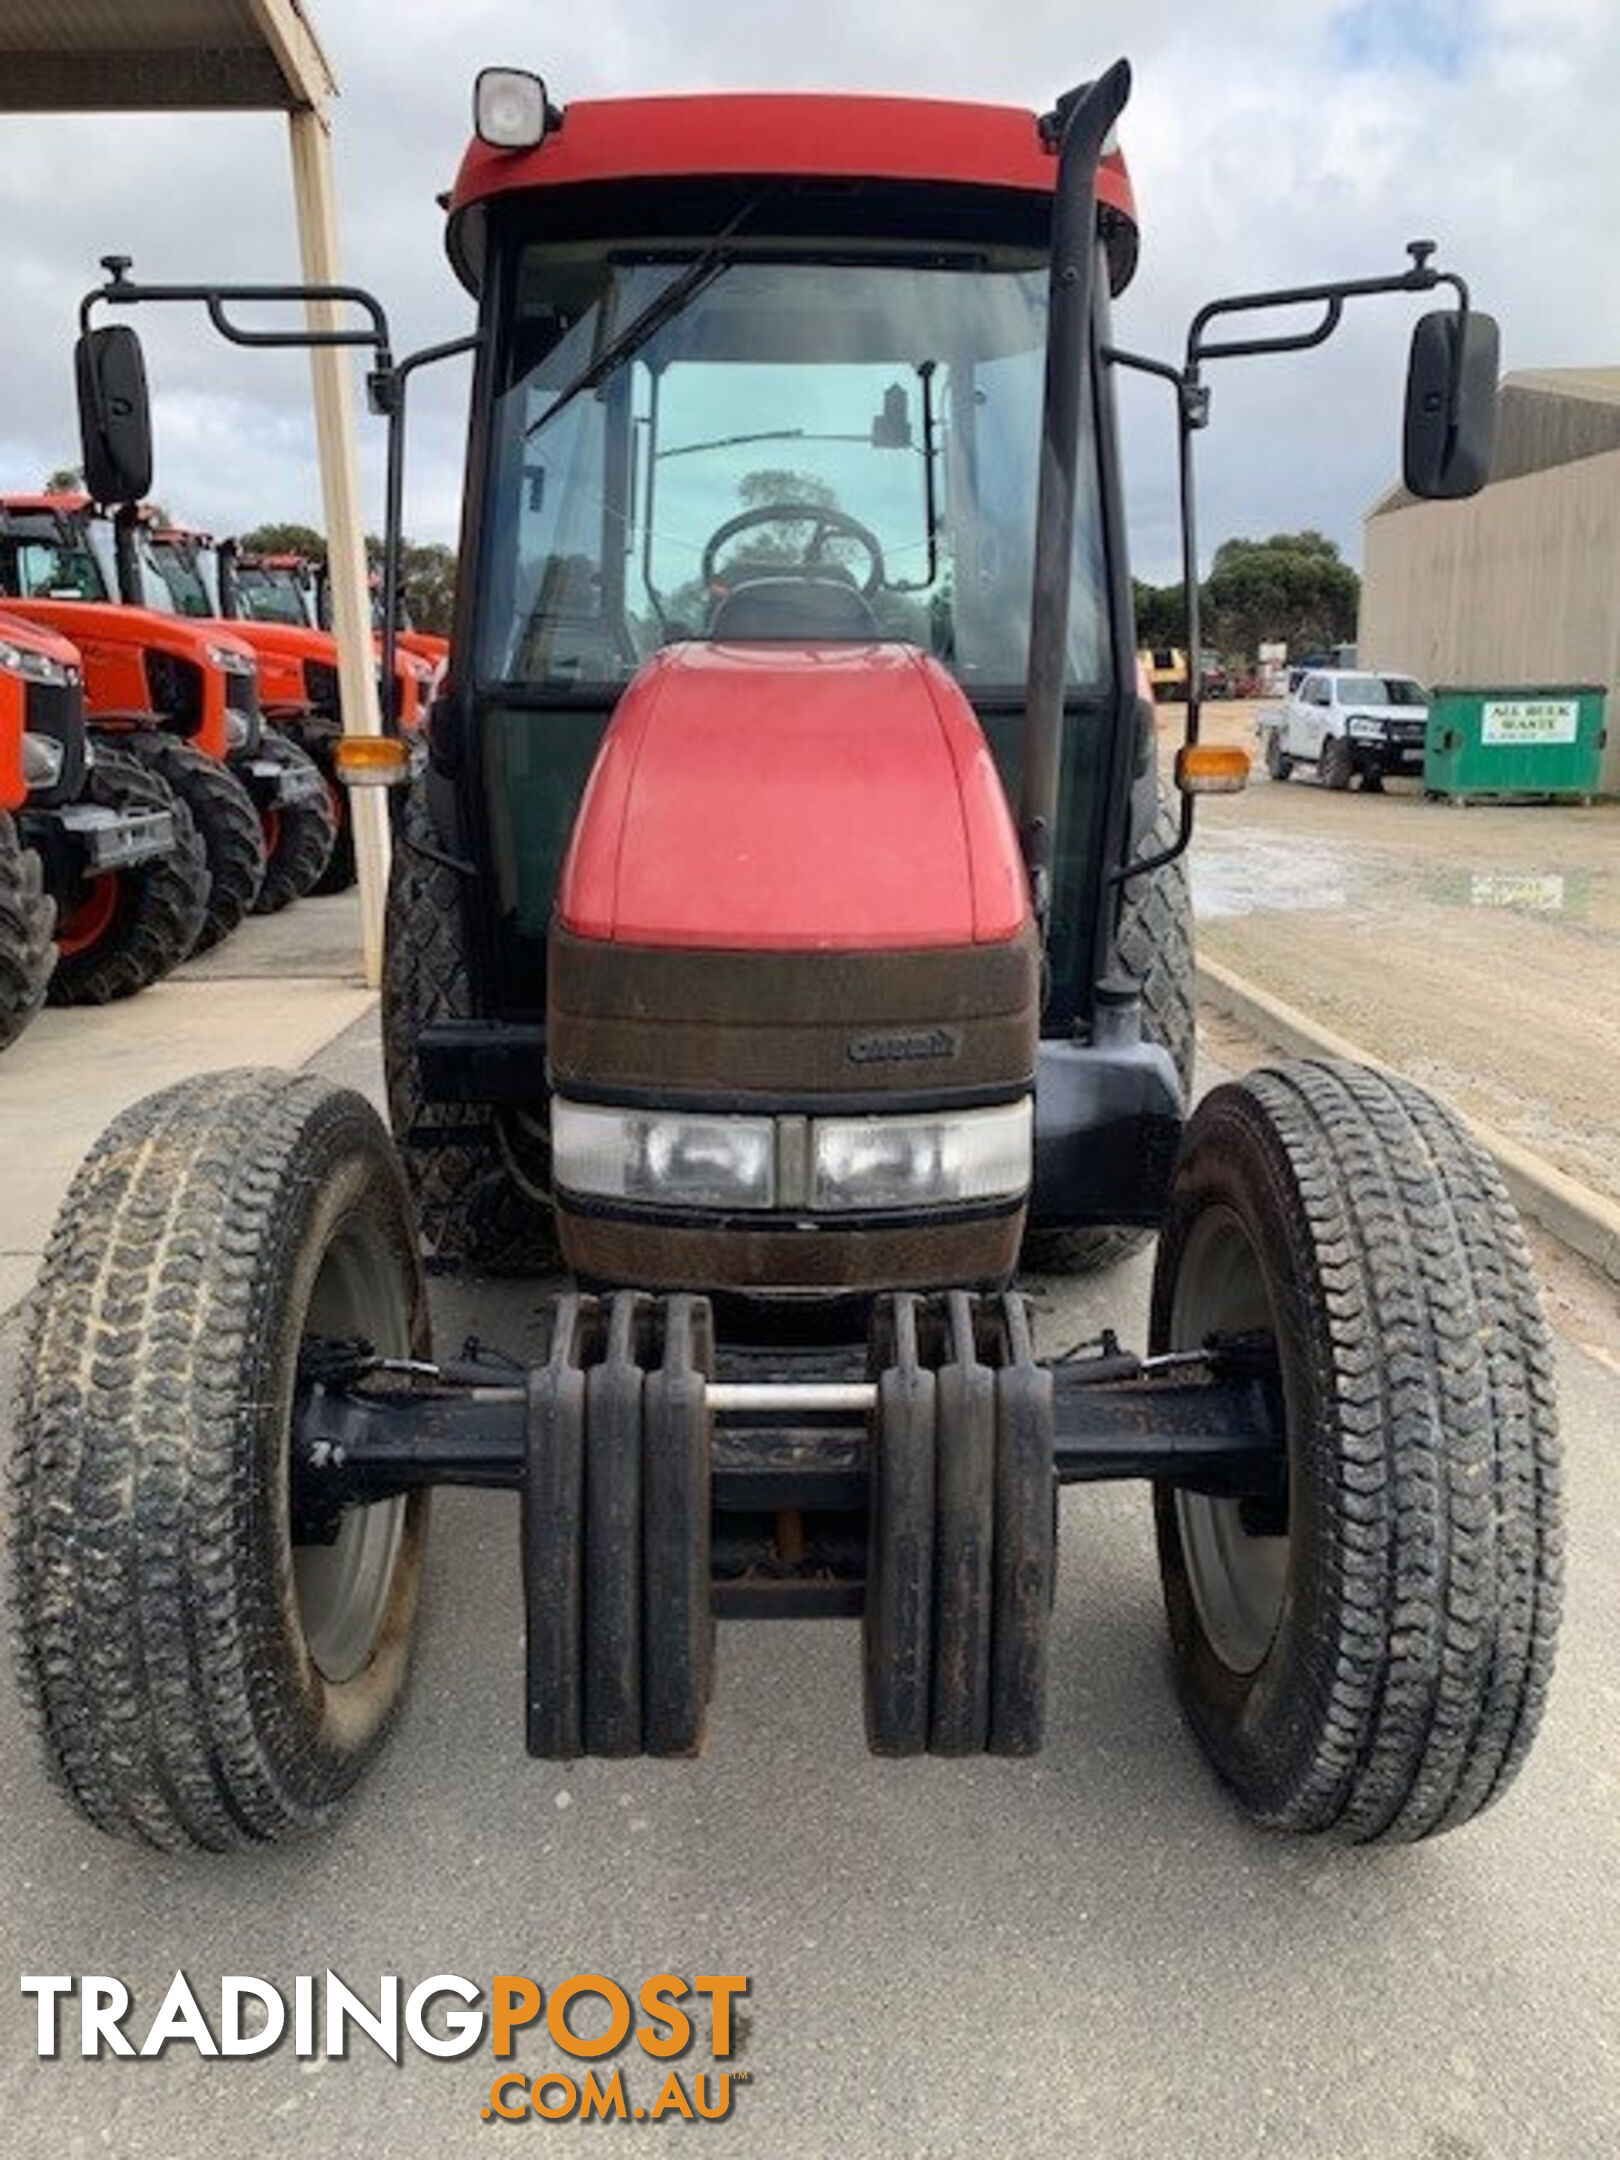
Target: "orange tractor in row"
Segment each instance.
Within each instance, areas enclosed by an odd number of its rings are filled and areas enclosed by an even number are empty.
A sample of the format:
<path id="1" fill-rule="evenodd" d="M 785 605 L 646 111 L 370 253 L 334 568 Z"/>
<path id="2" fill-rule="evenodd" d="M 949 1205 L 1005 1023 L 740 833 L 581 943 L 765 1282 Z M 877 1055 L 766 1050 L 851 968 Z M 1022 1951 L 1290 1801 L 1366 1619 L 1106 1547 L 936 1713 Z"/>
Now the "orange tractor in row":
<path id="1" fill-rule="evenodd" d="M 159 772 L 190 810 L 207 847 L 212 888 L 198 950 L 217 944 L 248 912 L 273 912 L 316 888 L 333 850 L 335 823 L 326 789 L 305 752 L 265 722 L 260 661 L 252 644 L 229 623 L 185 621 L 172 606 L 129 602 L 129 580 L 120 573 L 119 555 L 130 543 L 117 522 L 82 495 L 0 496 L 0 590 L 10 611 L 56 630 L 82 650 L 92 731 Z M 163 602 L 168 588 L 153 580 L 148 597 Z"/>
<path id="2" fill-rule="evenodd" d="M 143 512 L 123 510 L 116 516 L 120 587 L 126 599 L 196 619 L 212 619 L 251 646 L 258 662 L 265 721 L 317 766 L 325 783 L 335 833 L 324 870 L 307 889 L 321 894 L 343 890 L 355 881 L 355 859 L 345 791 L 338 777 L 334 753 L 344 730 L 336 640 L 316 616 L 317 578 L 292 558 L 280 563 L 240 557 L 233 542 L 217 543 L 205 533 L 164 527 Z M 393 657 L 390 720 L 404 735 L 415 736 L 423 724 L 435 669 L 400 637 Z"/>
<path id="3" fill-rule="evenodd" d="M 0 611 L 0 1049 L 13 1041 L 47 998 L 57 1005 L 101 1004 L 133 994 L 161 978 L 190 954 L 202 925 L 209 892 L 204 850 L 189 813 L 156 772 L 106 743 L 92 744 L 85 722 L 81 657 L 76 648 L 50 631 Z"/>

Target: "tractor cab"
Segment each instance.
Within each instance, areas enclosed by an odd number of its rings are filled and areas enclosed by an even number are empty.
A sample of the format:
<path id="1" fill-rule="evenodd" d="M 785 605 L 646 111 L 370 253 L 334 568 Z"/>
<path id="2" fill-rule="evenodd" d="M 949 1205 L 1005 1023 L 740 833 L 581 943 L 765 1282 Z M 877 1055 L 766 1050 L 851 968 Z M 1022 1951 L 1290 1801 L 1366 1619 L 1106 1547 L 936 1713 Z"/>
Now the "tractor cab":
<path id="1" fill-rule="evenodd" d="M 1009 1275 L 1035 1181 L 1037 1215 L 1069 1224 L 1153 1220 L 1182 1115 L 1180 1075 L 1124 1018 L 1109 1045 L 1094 1039 L 1095 984 L 1110 971 L 1118 899 L 1108 874 L 1148 838 L 1157 805 L 1139 716 L 1107 378 L 1089 369 L 1072 461 L 1068 548 L 1046 615 L 1054 783 L 1039 884 L 1026 873 L 1028 688 L 1038 640 L 1038 518 L 1049 357 L 1052 217 L 1060 129 L 1028 112 L 876 98 L 721 97 L 585 102 L 527 150 L 474 143 L 451 201 L 448 250 L 479 304 L 480 342 L 453 693 L 438 709 L 430 797 L 446 845 L 486 866 L 470 945 L 487 1065 L 467 1080 L 465 1032 L 426 1029 L 417 1050 L 426 1087 L 490 1088 L 532 1133 L 553 1093 L 553 1158 L 566 1253 L 585 1273 L 674 1282 L 857 1285 Z M 1083 244 L 1096 301 L 1069 343 L 1097 340 L 1137 258 L 1133 199 L 1122 158 L 1109 146 L 1096 167 L 1096 219 Z M 691 1106 L 658 1145 L 726 1162 L 666 1184 L 637 1166 L 636 1099 L 672 1093 Z M 827 1168 L 839 1149 L 862 1155 L 859 1177 Z"/>

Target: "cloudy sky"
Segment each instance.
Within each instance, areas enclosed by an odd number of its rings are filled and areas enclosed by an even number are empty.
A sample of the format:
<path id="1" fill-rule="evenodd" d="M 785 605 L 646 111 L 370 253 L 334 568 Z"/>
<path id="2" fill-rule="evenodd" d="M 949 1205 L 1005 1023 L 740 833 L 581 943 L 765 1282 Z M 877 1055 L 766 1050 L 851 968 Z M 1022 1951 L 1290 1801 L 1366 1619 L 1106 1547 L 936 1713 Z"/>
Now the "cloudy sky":
<path id="1" fill-rule="evenodd" d="M 1607 0 L 1150 0 L 1111 11 L 1062 0 L 907 0 L 813 8 L 781 0 L 596 0 L 569 8 L 521 0 L 304 0 L 341 83 L 335 137 L 346 275 L 384 297 L 402 350 L 470 329 L 470 306 L 446 267 L 435 195 L 451 181 L 468 134 L 470 85 L 479 66 L 508 62 L 545 73 L 557 99 L 662 89 L 802 87 L 903 90 L 1036 106 L 1125 51 L 1137 83 L 1122 129 L 1143 219 L 1142 267 L 1115 320 L 1122 344 L 1172 354 L 1196 305 L 1214 293 L 1399 269 L 1408 238 L 1431 237 L 1501 321 L 1506 368 L 1614 363 L 1620 356 L 1620 279 L 1613 274 L 1620 207 L 1620 9 Z M 284 122 L 277 116 L 0 117 L 8 325 L 0 355 L 0 479 L 24 487 L 76 456 L 69 359 L 77 302 L 105 252 L 129 253 L 146 280 L 295 278 L 297 257 Z M 1217 375 L 1213 423 L 1200 448 L 1204 560 L 1221 537 L 1317 524 L 1359 559 L 1361 513 L 1394 474 L 1405 341 L 1417 300 L 1362 302 L 1329 348 L 1311 355 L 1227 364 Z M 276 516 L 320 522 L 306 364 L 297 356 L 240 354 L 212 337 L 200 317 L 149 309 L 141 322 L 157 399 L 157 493 L 180 518 L 224 533 Z M 415 389 L 407 527 L 421 539 L 455 538 L 466 375 L 453 366 Z M 1177 551 L 1168 393 L 1140 384 L 1127 396 L 1126 442 L 1137 570 L 1154 579 L 1171 576 Z M 365 421 L 367 502 L 381 504 L 376 437 Z"/>

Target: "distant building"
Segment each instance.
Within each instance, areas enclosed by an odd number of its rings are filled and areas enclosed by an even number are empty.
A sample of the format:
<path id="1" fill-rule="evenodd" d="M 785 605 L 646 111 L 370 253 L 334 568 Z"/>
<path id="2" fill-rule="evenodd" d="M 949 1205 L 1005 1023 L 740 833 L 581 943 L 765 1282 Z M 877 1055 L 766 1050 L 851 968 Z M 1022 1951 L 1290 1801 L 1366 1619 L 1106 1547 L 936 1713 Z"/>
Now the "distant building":
<path id="1" fill-rule="evenodd" d="M 1358 647 L 1364 665 L 1406 669 L 1432 684 L 1602 684 L 1609 693 L 1602 783 L 1606 792 L 1620 794 L 1620 367 L 1515 372 L 1500 386 L 1497 441 L 1492 481 L 1478 497 L 1459 503 L 1420 502 L 1397 486 L 1379 500 L 1366 517 Z"/>

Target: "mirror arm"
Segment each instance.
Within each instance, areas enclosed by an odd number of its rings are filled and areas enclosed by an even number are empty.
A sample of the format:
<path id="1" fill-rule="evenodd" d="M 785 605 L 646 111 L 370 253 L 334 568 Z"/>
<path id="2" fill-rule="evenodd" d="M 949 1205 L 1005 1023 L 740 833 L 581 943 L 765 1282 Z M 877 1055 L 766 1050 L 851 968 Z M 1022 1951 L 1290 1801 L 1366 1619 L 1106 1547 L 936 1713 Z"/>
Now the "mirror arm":
<path id="1" fill-rule="evenodd" d="M 398 720 L 397 653 L 403 507 L 406 398 L 409 379 L 418 369 L 476 351 L 481 341 L 474 334 L 418 350 L 394 366 L 378 369 L 367 381 L 372 409 L 387 418 L 385 509 L 382 600 L 381 711 L 384 733 L 391 731 Z"/>
<path id="2" fill-rule="evenodd" d="M 1409 267 L 1392 275 L 1224 297 L 1206 304 L 1194 317 L 1188 331 L 1185 362 L 1182 368 L 1114 348 L 1105 349 L 1104 360 L 1167 381 L 1177 390 L 1179 411 L 1179 476 L 1181 507 L 1184 613 L 1188 677 L 1184 747 L 1198 743 L 1201 723 L 1201 598 L 1197 575 L 1196 509 L 1191 437 L 1209 421 L 1209 390 L 1200 378 L 1200 363 L 1217 359 L 1306 350 L 1324 343 L 1339 326 L 1348 299 L 1404 292 L 1428 292 L 1443 284 L 1456 292 L 1459 314 L 1465 319 L 1469 309 L 1469 291 L 1461 275 L 1433 268 L 1434 241 L 1408 242 Z M 1323 317 L 1306 331 L 1219 342 L 1205 339 L 1210 324 L 1223 316 L 1321 304 Z M 1183 793 L 1178 838 L 1170 848 L 1129 864 L 1114 876 L 1118 884 L 1164 866 L 1184 851 L 1191 838 L 1195 798 Z M 1454 405 L 1460 393 L 1464 337 L 1455 340 L 1451 388 Z"/>

